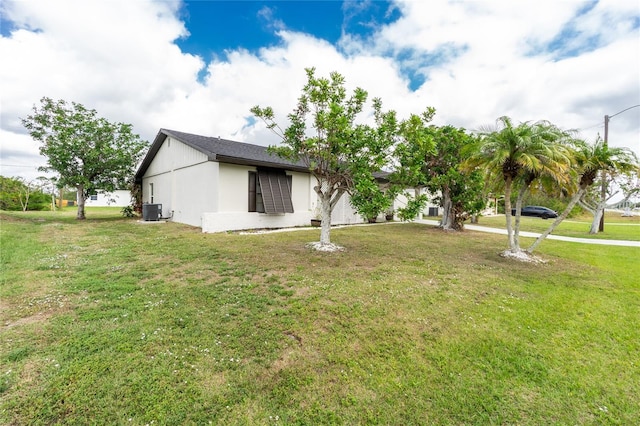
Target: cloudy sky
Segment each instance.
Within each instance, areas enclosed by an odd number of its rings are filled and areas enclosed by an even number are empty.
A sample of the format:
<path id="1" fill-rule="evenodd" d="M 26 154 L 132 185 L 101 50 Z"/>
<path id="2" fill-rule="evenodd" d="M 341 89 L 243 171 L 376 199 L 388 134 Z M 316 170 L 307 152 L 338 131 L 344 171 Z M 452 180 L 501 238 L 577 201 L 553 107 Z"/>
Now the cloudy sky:
<path id="1" fill-rule="evenodd" d="M 1 175 L 31 178 L 41 175 L 36 168 L 47 163 L 20 123 L 43 96 L 82 103 L 110 120 L 130 123 L 144 139 L 152 142 L 160 127 L 266 145 L 277 141 L 249 112 L 253 105 L 272 106 L 284 126 L 305 81 L 304 67 L 316 67 L 318 76 L 337 71 L 344 75 L 350 88 L 362 87 L 373 97 L 381 97 L 385 108 L 397 110 L 401 117 L 423 111 L 428 105 L 437 108 L 434 124 L 450 124 L 472 130 L 495 123 L 497 118 L 506 114 L 516 122 L 546 119 L 565 129 L 577 129 L 588 142 L 604 135 L 604 117 L 631 108 L 610 119 L 609 141 L 612 146 L 627 146 L 640 154 L 640 107 L 632 108 L 640 103 L 640 0 L 577 1 L 573 0 L 373 1 L 269 1 L 79 0 L 3 0 L 0 4 L 0 110 Z"/>

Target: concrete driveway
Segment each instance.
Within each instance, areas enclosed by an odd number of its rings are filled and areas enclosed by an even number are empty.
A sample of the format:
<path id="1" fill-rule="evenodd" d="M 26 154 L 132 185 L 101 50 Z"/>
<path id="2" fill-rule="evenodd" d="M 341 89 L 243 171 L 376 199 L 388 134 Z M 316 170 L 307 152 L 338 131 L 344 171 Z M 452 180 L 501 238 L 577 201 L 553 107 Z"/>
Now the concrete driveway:
<path id="1" fill-rule="evenodd" d="M 615 240 L 580 238 L 568 237 L 553 235 L 549 235 L 546 239 L 579 243 L 601 245 L 636 247 L 640 247 L 640 241 Z M 481 232 L 485 232 L 498 234 L 507 235 L 506 229 L 493 228 L 477 225 L 465 224 L 465 229 Z M 439 221 L 433 220 L 417 220 L 414 222 L 435 226 L 439 225 Z M 526 237 L 536 238 L 541 234 L 537 233 L 521 231 L 519 236 Z"/>

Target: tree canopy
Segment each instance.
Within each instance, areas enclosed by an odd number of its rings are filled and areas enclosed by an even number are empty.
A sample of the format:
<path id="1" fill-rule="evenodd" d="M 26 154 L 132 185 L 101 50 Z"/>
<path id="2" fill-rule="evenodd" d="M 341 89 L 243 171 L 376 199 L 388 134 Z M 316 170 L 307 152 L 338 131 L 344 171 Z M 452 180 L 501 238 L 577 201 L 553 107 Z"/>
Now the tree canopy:
<path id="1" fill-rule="evenodd" d="M 42 210 L 51 208 L 51 195 L 45 193 L 43 189 L 39 179 L 34 181 L 28 181 L 19 177 L 10 177 L 0 176 L 0 210 L 20 210 L 24 211 L 31 210 Z"/>
<path id="2" fill-rule="evenodd" d="M 428 110 L 420 121 L 413 117 L 402 125 L 402 141 L 396 148 L 399 163 L 398 170 L 392 175 L 396 183 L 416 188 L 417 197 L 408 203 L 424 204 L 425 198 L 420 195 L 420 189 L 424 188 L 436 196 L 434 200 L 444 209 L 440 226 L 446 230 L 457 230 L 462 229 L 464 221 L 471 215 L 479 213 L 484 206 L 483 182 L 482 175 L 478 170 L 467 170 L 462 167 L 465 157 L 465 148 L 474 143 L 475 139 L 463 129 L 456 128 L 452 126 L 425 126 L 430 116 Z M 416 209 L 410 204 L 407 209 L 415 213 Z"/>
<path id="3" fill-rule="evenodd" d="M 41 143 L 39 152 L 47 158 L 47 166 L 41 170 L 59 174 L 58 185 L 75 187 L 77 191 L 78 210 L 77 219 L 85 219 L 84 202 L 88 194 L 97 190 L 111 191 L 128 186 L 128 182 L 132 179 L 136 167 L 147 145 L 138 135 L 133 133 L 131 124 L 112 123 L 98 115 L 95 110 L 86 108 L 79 103 L 60 100 L 55 101 L 47 97 L 42 97 L 39 108 L 34 105 L 32 114 L 22 119 L 22 123 L 33 139 Z"/>
<path id="4" fill-rule="evenodd" d="M 637 158 L 633 152 L 625 148 L 619 148 L 609 147 L 601 140 L 597 140 L 593 145 L 580 141 L 576 141 L 576 146 L 572 153 L 577 174 L 577 182 L 578 188 L 574 193 L 569 203 L 565 209 L 544 233 L 542 233 L 526 251 L 530 253 L 549 235 L 553 232 L 560 223 L 566 218 L 573 207 L 584 197 L 588 190 L 595 182 L 599 172 L 603 171 L 611 173 L 637 172 L 640 168 Z M 596 217 L 591 228 L 591 234 L 596 232 L 600 217 Z"/>
<path id="5" fill-rule="evenodd" d="M 505 255 L 518 255 L 522 253 L 519 243 L 520 212 L 523 200 L 533 182 L 537 180 L 548 179 L 567 184 L 571 181 L 571 168 L 572 160 L 569 144 L 572 140 L 569 132 L 564 131 L 547 121 L 526 122 L 515 125 L 509 117 L 504 116 L 497 119 L 496 126 L 483 129 L 479 139 L 467 162 L 472 167 L 478 167 L 496 188 L 504 188 L 506 223 L 509 247 Z M 514 188 L 518 191 L 516 204 L 515 227 L 512 221 L 511 195 Z"/>
<path id="6" fill-rule="evenodd" d="M 283 141 L 280 145 L 270 147 L 270 151 L 291 161 L 302 161 L 316 180 L 315 190 L 320 201 L 322 223 L 320 245 L 331 245 L 330 237 L 331 213 L 343 194 L 353 191 L 357 182 L 371 181 L 374 172 L 382 169 L 388 159 L 389 151 L 397 131 L 397 123 L 395 111 L 383 112 L 380 98 L 373 99 L 373 112 L 374 124 L 358 123 L 356 120 L 365 107 L 368 95 L 364 89 L 357 88 L 348 97 L 344 77 L 336 72 L 331 72 L 329 78 L 317 77 L 314 68 L 306 68 L 307 82 L 303 89 L 296 108 L 288 115 L 289 125 L 284 131 L 277 125 L 273 108 L 256 106 L 251 109 L 252 113 L 263 120 Z"/>

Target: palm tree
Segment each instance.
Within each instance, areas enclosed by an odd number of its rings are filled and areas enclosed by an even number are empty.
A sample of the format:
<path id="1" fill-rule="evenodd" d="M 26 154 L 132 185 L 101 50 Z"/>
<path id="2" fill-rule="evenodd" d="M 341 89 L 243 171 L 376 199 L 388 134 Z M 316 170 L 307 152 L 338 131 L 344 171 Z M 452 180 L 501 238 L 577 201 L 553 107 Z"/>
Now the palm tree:
<path id="1" fill-rule="evenodd" d="M 640 170 L 637 157 L 632 151 L 626 148 L 621 148 L 609 147 L 601 140 L 597 140 L 594 145 L 590 145 L 583 142 L 578 145 L 574 153 L 574 157 L 579 170 L 578 190 L 574 194 L 569 203 L 565 209 L 544 233 L 540 235 L 526 251 L 530 253 L 550 234 L 555 230 L 560 223 L 564 220 L 575 205 L 586 193 L 589 188 L 594 182 L 599 172 L 604 171 L 612 173 L 617 172 L 625 172 L 635 170 Z"/>
<path id="2" fill-rule="evenodd" d="M 561 180 L 566 179 L 570 166 L 569 151 L 564 143 L 571 138 L 568 133 L 546 121 L 531 123 L 527 122 L 514 126 L 510 118 L 503 116 L 498 119 L 495 127 L 482 129 L 478 143 L 467 164 L 483 169 L 489 181 L 504 188 L 506 225 L 508 237 L 509 252 L 516 253 L 521 252 L 519 244 L 519 235 L 520 213 L 522 202 L 532 183 L 540 178 Z M 516 205 L 516 220 L 514 229 L 512 221 L 511 195 L 514 189 L 519 189 Z"/>

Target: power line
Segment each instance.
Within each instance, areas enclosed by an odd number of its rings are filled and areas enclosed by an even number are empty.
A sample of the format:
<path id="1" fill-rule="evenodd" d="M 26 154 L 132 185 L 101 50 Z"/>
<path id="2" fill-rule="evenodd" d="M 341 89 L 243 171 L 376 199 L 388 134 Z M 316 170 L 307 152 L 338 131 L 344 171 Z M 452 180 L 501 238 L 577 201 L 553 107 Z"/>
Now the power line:
<path id="1" fill-rule="evenodd" d="M 628 110 L 635 108 L 640 107 L 640 104 L 636 105 L 634 105 L 624 109 L 614 114 L 606 116 L 610 119 Z M 594 128 L 601 128 L 605 126 L 602 122 L 588 127 L 577 129 L 580 131 L 585 131 Z"/>
<path id="2" fill-rule="evenodd" d="M 607 117 L 611 118 L 624 112 L 633 108 L 640 107 L 640 104 L 638 104 L 627 108 L 612 115 L 611 115 Z"/>
<path id="3" fill-rule="evenodd" d="M 37 169 L 39 168 L 34 166 L 28 165 L 22 165 L 10 164 L 6 164 L 2 163 L 4 164 L 0 164 L 1 167 L 21 167 Z"/>
<path id="4" fill-rule="evenodd" d="M 603 127 L 603 123 L 599 123 L 588 127 L 578 129 L 578 130 L 583 131 L 598 127 L 598 128 L 602 128 Z"/>

